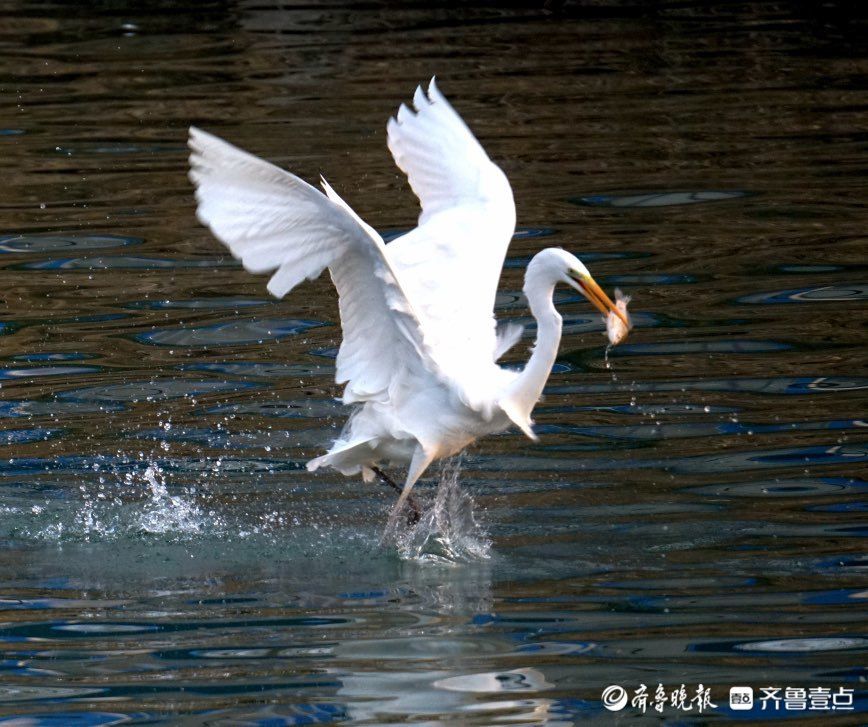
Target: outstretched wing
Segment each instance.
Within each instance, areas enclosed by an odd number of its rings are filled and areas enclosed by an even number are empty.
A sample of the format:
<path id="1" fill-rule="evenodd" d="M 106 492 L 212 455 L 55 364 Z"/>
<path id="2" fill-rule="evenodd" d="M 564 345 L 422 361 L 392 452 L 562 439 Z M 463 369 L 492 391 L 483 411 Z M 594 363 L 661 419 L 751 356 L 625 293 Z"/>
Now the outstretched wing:
<path id="1" fill-rule="evenodd" d="M 460 380 L 472 381 L 469 370 L 488 371 L 498 352 L 493 310 L 496 291 L 506 252 L 515 227 L 515 208 L 511 188 L 503 172 L 493 164 L 475 137 L 432 80 L 426 93 L 418 87 L 413 100 L 415 112 L 403 104 L 388 124 L 388 145 L 398 166 L 404 171 L 422 207 L 418 228 L 387 245 L 387 253 L 425 330 L 425 339 L 443 372 L 463 390 L 462 398 L 476 409 L 489 394 L 481 387 L 460 387 Z"/>
<path id="2" fill-rule="evenodd" d="M 260 273 L 275 271 L 268 284 L 268 291 L 281 298 L 303 280 L 317 278 L 327 266 L 338 290 L 343 339 L 337 359 L 337 382 L 347 384 L 344 395 L 346 403 L 385 398 L 396 371 L 407 366 L 431 366 L 423 350 L 423 341 L 415 314 L 386 256 L 383 239 L 348 207 L 323 180 L 328 197 L 297 177 L 196 128 L 190 128 L 190 177 L 196 188 L 197 218 L 221 240 L 249 272 Z"/>

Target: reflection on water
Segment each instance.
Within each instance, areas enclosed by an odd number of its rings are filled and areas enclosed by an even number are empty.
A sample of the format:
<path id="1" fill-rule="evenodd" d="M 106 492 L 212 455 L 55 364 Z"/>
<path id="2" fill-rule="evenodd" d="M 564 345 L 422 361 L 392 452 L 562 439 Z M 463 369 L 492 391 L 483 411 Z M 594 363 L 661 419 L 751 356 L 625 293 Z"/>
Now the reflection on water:
<path id="1" fill-rule="evenodd" d="M 321 325 L 316 321 L 267 319 L 254 318 L 199 327 L 185 326 L 153 330 L 147 333 L 139 334 L 135 337 L 137 341 L 163 346 L 186 347 L 210 347 L 222 345 L 240 345 L 270 341 L 276 341 Z"/>
<path id="2" fill-rule="evenodd" d="M 717 718 L 782 719 L 793 713 L 729 710 L 730 686 L 855 689 L 853 713 L 807 712 L 822 724 L 864 722 L 866 477 L 865 273 L 866 49 L 863 14 L 854 3 L 628 3 L 291 5 L 245 1 L 202 5 L 111 3 L 89 14 L 71 3 L 16 4 L 1 27 L 0 81 L 10 102 L 0 138 L 5 164 L 0 280 L 0 725 L 409 723 L 470 725 L 612 723 L 600 700 L 604 687 L 710 686 Z M 337 436 L 345 416 L 333 378 L 339 326 L 333 291 L 325 276 L 282 301 L 268 299 L 263 279 L 245 273 L 195 221 L 183 140 L 192 122 L 314 180 L 320 172 L 389 240 L 415 224 L 416 202 L 385 151 L 385 120 L 418 83 L 435 75 L 514 184 L 520 224 L 501 280 L 497 314 L 528 326 L 506 363 L 520 366 L 536 333 L 521 294 L 523 268 L 543 246 L 575 251 L 607 288 L 619 286 L 634 297 L 636 331 L 606 358 L 602 321 L 572 289 L 555 295 L 566 326 L 562 353 L 537 414 L 538 444 L 512 432 L 482 442 L 464 456 L 458 478 L 448 467 L 418 487 L 425 517 L 385 548 L 380 543 L 393 492 L 303 467 Z M 672 710 L 645 718 L 693 724 L 705 719 Z"/>
<path id="3" fill-rule="evenodd" d="M 88 250 L 108 248 L 139 244 L 144 241 L 140 238 L 115 235 L 84 235 L 76 234 L 62 235 L 36 234 L 28 235 L 8 235 L 0 237 L 0 252 L 9 253 L 45 253 L 64 252 L 70 250 Z"/>
<path id="4" fill-rule="evenodd" d="M 737 302 L 751 304 L 769 304 L 819 302 L 844 302 L 865 300 L 868 296 L 868 283 L 854 283 L 852 284 L 828 285 L 817 287 L 809 287 L 802 289 L 795 289 L 753 294 L 740 297 Z"/>
<path id="5" fill-rule="evenodd" d="M 745 196 L 746 192 L 734 191 L 712 191 L 677 192 L 617 195 L 592 195 L 576 199 L 577 203 L 594 206 L 627 207 L 662 207 L 724 201 Z"/>

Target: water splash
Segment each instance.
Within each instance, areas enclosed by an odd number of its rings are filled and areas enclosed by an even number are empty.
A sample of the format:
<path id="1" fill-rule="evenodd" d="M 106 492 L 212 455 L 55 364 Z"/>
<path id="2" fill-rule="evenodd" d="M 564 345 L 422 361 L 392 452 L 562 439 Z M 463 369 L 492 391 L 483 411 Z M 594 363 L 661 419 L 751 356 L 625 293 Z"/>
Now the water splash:
<path id="1" fill-rule="evenodd" d="M 614 348 L 614 344 L 606 344 L 604 351 L 604 362 L 605 368 L 610 372 L 612 383 L 618 383 L 618 377 L 610 361 L 609 357 L 610 351 Z"/>
<path id="2" fill-rule="evenodd" d="M 79 485 L 82 501 L 81 505 L 71 513 L 66 509 L 43 507 L 31 510 L 39 526 L 34 530 L 27 528 L 21 533 L 39 540 L 92 542 L 109 541 L 133 537 L 161 536 L 164 541 L 187 540 L 206 533 L 213 534 L 224 529 L 224 522 L 212 511 L 206 513 L 195 501 L 195 492 L 189 489 L 177 494 L 170 493 L 165 474 L 158 464 L 147 463 L 144 471 L 126 473 L 113 483 L 100 473 L 98 485 Z"/>
<path id="3" fill-rule="evenodd" d="M 140 531 L 149 534 L 176 534 L 199 535 L 207 525 L 211 527 L 220 523 L 210 522 L 196 504 L 178 495 L 171 495 L 168 490 L 164 473 L 158 466 L 149 464 L 142 476 L 150 489 L 150 500 L 146 503 L 137 523 Z"/>
<path id="4" fill-rule="evenodd" d="M 460 487 L 459 480 L 461 457 L 446 461 L 441 465 L 439 483 L 433 505 L 424 511 L 419 522 L 401 532 L 387 531 L 387 540 L 394 540 L 401 559 L 446 564 L 454 564 L 488 560 L 491 556 L 492 544 L 484 528 L 477 518 L 474 509 L 474 499 Z"/>

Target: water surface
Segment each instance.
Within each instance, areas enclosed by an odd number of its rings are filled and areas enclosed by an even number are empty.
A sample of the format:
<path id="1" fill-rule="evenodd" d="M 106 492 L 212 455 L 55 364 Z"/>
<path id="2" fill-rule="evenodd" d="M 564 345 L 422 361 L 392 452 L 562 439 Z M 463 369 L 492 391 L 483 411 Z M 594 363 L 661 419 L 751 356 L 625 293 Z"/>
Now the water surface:
<path id="1" fill-rule="evenodd" d="M 866 25 L 851 4 L 564 3 L 491 5 L 207 2 L 196 5 L 116 3 L 96 7 L 25 2 L 4 4 L 0 83 L 7 110 L 0 133 L 5 169 L 0 261 L 0 724 L 57 725 L 140 724 L 568 724 L 615 719 L 600 703 L 605 687 L 711 689 L 712 713 L 649 706 L 645 719 L 696 724 L 737 717 L 858 723 L 865 710 L 867 470 L 865 334 L 868 129 Z M 246 274 L 196 222 L 186 170 L 185 131 L 192 122 L 315 181 L 320 172 L 387 239 L 415 225 L 416 203 L 384 146 L 386 117 L 433 74 L 514 184 L 520 226 L 501 281 L 497 315 L 531 324 L 519 292 L 525 263 L 539 248 L 562 245 L 580 256 L 604 286 L 632 294 L 636 331 L 606 358 L 601 324 L 585 302 L 565 289 L 556 298 L 566 323 L 562 352 L 537 415 L 539 444 L 511 431 L 472 447 L 455 470 L 433 471 L 419 489 L 429 515 L 399 546 L 381 547 L 378 540 L 392 500 L 390 491 L 302 467 L 333 439 L 344 419 L 332 366 L 340 336 L 334 292 L 325 277 L 281 301 L 268 299 L 263 278 Z M 855 692 L 854 709 L 730 711 L 728 694 L 735 685 Z M 617 717 L 640 718 L 641 707 L 628 705 Z"/>

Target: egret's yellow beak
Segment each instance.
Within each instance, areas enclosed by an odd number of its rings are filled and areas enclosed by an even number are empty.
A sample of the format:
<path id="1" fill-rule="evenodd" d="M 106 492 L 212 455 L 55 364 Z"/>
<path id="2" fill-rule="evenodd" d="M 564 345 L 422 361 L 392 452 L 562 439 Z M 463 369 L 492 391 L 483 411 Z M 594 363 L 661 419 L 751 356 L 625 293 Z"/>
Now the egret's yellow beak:
<path id="1" fill-rule="evenodd" d="M 609 297 L 602 289 L 599 285 L 590 275 L 583 273 L 571 271 L 569 275 L 571 285 L 584 295 L 602 314 L 606 319 L 610 313 L 614 313 L 624 324 L 629 329 L 630 325 L 624 313 L 618 309 Z"/>

